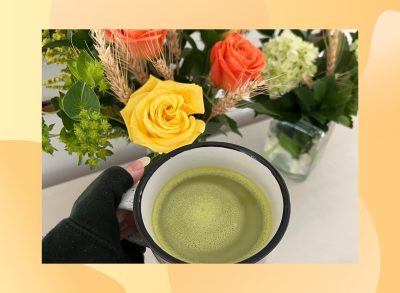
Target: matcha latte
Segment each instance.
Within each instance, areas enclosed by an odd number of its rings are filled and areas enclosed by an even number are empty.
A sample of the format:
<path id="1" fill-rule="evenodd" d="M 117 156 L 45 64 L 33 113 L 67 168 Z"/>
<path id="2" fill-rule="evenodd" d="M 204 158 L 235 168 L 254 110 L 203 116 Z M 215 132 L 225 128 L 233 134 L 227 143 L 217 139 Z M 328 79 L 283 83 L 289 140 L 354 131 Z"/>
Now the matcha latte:
<path id="1" fill-rule="evenodd" d="M 269 239 L 272 227 L 271 208 L 266 196 L 256 184 L 246 177 L 234 171 L 218 167 L 199 167 L 182 172 L 171 179 L 164 185 L 157 197 L 153 208 L 152 221 L 155 236 L 161 248 L 171 255 L 186 262 L 195 263 L 232 263 L 239 262 L 255 254 L 265 246 Z"/>

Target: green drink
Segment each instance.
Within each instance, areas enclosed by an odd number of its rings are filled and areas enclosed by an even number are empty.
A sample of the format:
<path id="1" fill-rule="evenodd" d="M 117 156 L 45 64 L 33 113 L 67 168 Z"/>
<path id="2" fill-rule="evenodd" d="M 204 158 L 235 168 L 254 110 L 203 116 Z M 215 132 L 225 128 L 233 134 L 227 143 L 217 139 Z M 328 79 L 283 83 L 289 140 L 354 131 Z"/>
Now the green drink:
<path id="1" fill-rule="evenodd" d="M 234 171 L 218 167 L 199 167 L 182 172 L 171 179 L 164 185 L 157 197 L 153 208 L 152 221 L 155 236 L 161 248 L 173 256 L 186 262 L 195 263 L 234 263 L 243 260 L 256 253 L 264 247 L 268 241 L 272 230 L 272 218 L 270 205 L 267 198 L 258 186 L 248 178 Z"/>

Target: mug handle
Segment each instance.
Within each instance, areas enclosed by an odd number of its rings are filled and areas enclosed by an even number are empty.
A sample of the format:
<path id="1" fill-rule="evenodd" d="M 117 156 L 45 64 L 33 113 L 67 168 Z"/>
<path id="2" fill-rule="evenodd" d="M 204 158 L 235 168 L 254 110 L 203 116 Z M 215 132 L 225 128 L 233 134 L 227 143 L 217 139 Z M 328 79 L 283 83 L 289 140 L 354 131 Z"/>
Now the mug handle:
<path id="1" fill-rule="evenodd" d="M 122 195 L 122 197 L 121 201 L 118 207 L 119 209 L 130 210 L 128 211 L 133 211 L 133 206 L 134 196 L 136 188 L 136 186 L 134 186 L 130 188 Z"/>
<path id="2" fill-rule="evenodd" d="M 134 186 L 127 190 L 122 196 L 121 202 L 120 203 L 118 207 L 120 209 L 128 210 L 133 212 L 133 206 L 134 196 L 136 188 L 136 186 Z M 140 246 L 147 247 L 148 247 L 139 231 L 136 228 L 136 232 L 124 238 L 131 242 Z"/>

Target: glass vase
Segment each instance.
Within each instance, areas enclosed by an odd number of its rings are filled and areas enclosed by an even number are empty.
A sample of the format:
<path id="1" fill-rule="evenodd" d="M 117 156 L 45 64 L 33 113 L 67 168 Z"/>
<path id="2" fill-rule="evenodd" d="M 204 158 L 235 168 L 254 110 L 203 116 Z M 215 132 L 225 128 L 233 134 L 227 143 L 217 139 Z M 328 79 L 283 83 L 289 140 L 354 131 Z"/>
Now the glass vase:
<path id="1" fill-rule="evenodd" d="M 281 121 L 272 119 L 270 123 L 264 149 L 264 156 L 278 169 L 284 173 L 289 177 L 297 181 L 303 181 L 307 178 L 316 162 L 320 156 L 332 132 L 334 124 L 329 124 L 329 129 L 326 133 L 306 120 L 302 119 L 296 123 Z"/>

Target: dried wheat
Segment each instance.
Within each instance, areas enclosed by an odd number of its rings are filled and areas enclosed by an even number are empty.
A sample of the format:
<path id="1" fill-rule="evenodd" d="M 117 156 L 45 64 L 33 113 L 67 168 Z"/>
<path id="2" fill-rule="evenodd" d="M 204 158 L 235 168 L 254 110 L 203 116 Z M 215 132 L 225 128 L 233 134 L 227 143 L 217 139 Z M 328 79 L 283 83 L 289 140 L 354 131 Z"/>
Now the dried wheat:
<path id="1" fill-rule="evenodd" d="M 121 64 L 118 57 L 111 47 L 106 43 L 104 31 L 102 30 L 93 30 L 92 35 L 95 42 L 95 47 L 98 52 L 99 57 L 103 65 L 106 77 L 109 82 L 111 90 L 119 101 L 126 104 L 132 92 L 128 84 L 127 74 L 126 70 Z"/>

